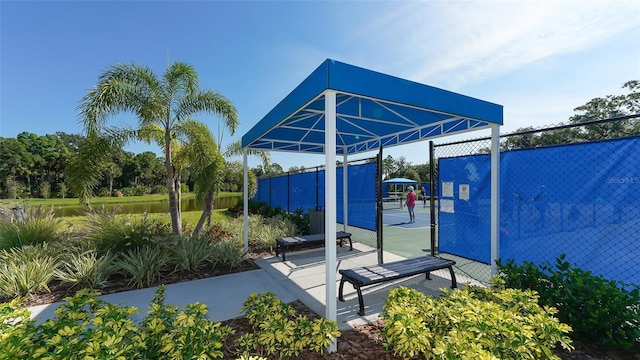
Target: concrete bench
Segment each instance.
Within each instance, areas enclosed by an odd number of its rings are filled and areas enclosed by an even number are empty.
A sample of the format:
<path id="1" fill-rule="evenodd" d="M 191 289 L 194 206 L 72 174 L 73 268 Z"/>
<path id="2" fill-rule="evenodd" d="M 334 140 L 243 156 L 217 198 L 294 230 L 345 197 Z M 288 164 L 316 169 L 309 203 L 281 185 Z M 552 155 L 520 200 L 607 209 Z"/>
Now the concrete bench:
<path id="1" fill-rule="evenodd" d="M 318 243 L 325 243 L 325 234 L 313 234 L 311 235 L 305 235 L 289 237 L 279 238 L 276 239 L 276 256 L 279 256 L 280 252 L 282 255 L 282 261 L 286 261 L 286 256 L 285 252 L 287 247 L 298 246 L 305 244 Z M 349 233 L 341 231 L 336 233 L 336 239 L 339 243 L 342 248 L 344 240 L 348 240 L 350 247 L 350 251 L 353 250 L 351 235 L 353 235 Z"/>
<path id="2" fill-rule="evenodd" d="M 343 293 L 343 287 L 345 282 L 349 282 L 353 285 L 357 292 L 359 303 L 359 308 L 358 315 L 364 316 L 364 304 L 361 287 L 403 278 L 419 274 L 426 273 L 426 278 L 430 280 L 430 272 L 437 270 L 448 268 L 451 276 L 452 288 L 457 288 L 456 278 L 453 269 L 454 261 L 432 256 L 424 256 L 377 265 L 366 266 L 355 268 L 338 270 L 342 276 L 339 287 L 339 300 L 344 302 Z"/>

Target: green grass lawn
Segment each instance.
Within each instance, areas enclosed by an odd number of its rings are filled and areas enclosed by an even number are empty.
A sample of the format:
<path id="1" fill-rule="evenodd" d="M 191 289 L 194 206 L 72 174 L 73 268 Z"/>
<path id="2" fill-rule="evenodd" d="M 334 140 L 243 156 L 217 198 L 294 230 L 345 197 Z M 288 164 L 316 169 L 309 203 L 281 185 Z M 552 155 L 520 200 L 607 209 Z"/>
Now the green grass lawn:
<path id="1" fill-rule="evenodd" d="M 14 206 L 16 203 L 21 204 L 26 203 L 33 206 L 44 205 L 48 206 L 75 205 L 79 204 L 78 198 L 65 198 L 67 199 L 55 198 L 46 199 L 40 198 L 30 198 L 28 199 L 16 199 L 18 200 L 4 199 L 0 200 L 0 206 Z M 90 200 L 90 204 L 118 203 L 137 202 L 168 201 L 168 194 L 154 194 L 152 195 L 117 197 L 95 197 Z M 216 195 L 220 197 L 226 196 L 242 194 L 238 192 L 221 192 Z M 195 193 L 182 193 L 182 200 L 190 199 L 195 197 Z"/>
<path id="2" fill-rule="evenodd" d="M 64 199 L 56 198 L 49 199 L 35 198 L 29 199 L 20 199 L 16 201 L 5 199 L 0 200 L 0 207 L 7 210 L 14 206 L 18 203 L 22 207 L 24 203 L 30 206 L 41 206 L 46 207 L 69 206 L 78 205 L 79 202 L 77 198 L 68 198 Z M 168 195 L 164 194 L 157 194 L 153 195 L 121 197 L 95 197 L 91 199 L 91 204 L 100 204 L 111 203 L 116 204 L 142 202 L 164 201 L 168 201 Z M 182 213 L 182 219 L 183 225 L 194 227 L 200 219 L 202 211 L 186 211 Z M 82 227 L 88 219 L 86 216 L 61 217 L 64 223 L 77 227 Z M 157 219 L 168 224 L 172 223 L 169 213 L 151 213 L 146 215 L 150 219 Z M 215 209 L 212 214 L 212 222 L 227 220 L 229 218 L 225 213 L 226 209 Z M 136 220 L 143 217 L 143 214 L 122 214 Z M 194 198 L 196 194 L 190 193 L 182 195 L 183 200 Z M 240 193 L 222 192 L 217 195 L 220 196 L 236 195 Z"/>

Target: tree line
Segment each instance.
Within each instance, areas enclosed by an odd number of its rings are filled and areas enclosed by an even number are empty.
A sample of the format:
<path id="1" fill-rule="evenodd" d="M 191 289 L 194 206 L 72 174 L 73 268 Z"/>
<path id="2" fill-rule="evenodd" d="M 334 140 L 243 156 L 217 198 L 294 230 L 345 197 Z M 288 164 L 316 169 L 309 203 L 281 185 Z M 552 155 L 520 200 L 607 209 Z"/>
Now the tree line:
<path id="1" fill-rule="evenodd" d="M 79 145 L 87 141 L 86 136 L 58 132 L 54 134 L 40 135 L 23 131 L 14 138 L 0 137 L 0 199 L 51 198 L 65 198 L 78 197 L 68 185 L 67 167 L 78 155 Z M 115 148 L 101 165 L 99 180 L 95 190 L 95 196 L 135 196 L 151 194 L 167 194 L 166 186 L 164 158 L 151 151 L 137 153 L 126 151 L 122 148 Z M 225 161 L 225 170 L 220 191 L 241 191 L 243 186 L 243 170 L 242 163 L 238 161 Z M 188 175 L 182 190 L 186 192 L 193 191 L 194 182 Z M 252 173 L 249 182 L 255 186 L 255 177 Z M 262 164 L 251 172 L 262 170 Z M 280 165 L 275 164 L 276 171 Z"/>

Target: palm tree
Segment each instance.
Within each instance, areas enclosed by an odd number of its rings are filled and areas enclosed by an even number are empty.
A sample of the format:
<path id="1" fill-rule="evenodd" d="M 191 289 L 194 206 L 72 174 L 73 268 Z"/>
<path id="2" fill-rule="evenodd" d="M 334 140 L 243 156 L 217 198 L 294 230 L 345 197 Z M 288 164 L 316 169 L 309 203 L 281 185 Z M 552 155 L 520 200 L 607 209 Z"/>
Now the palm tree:
<path id="1" fill-rule="evenodd" d="M 214 138 L 208 127 L 202 123 L 194 120 L 186 120 L 182 126 L 185 130 L 186 140 L 178 153 L 176 153 L 177 163 L 188 167 L 194 182 L 194 189 L 197 199 L 203 201 L 204 207 L 202 215 L 193 231 L 193 235 L 197 236 L 202 229 L 206 220 L 210 226 L 211 215 L 214 207 L 214 199 L 215 195 L 221 188 L 225 164 L 222 154 L 219 151 Z"/>
<path id="2" fill-rule="evenodd" d="M 109 68 L 99 76 L 97 85 L 82 98 L 78 107 L 81 115 L 81 122 L 88 137 L 93 136 L 110 139 L 124 143 L 134 140 L 155 141 L 164 150 L 166 174 L 166 182 L 169 198 L 169 204 L 173 233 L 179 235 L 183 232 L 179 204 L 180 173 L 175 171 L 172 148 L 175 140 L 184 135 L 185 131 L 183 125 L 185 121 L 195 114 L 203 112 L 218 115 L 233 134 L 239 122 L 236 109 L 229 100 L 220 94 L 209 90 L 200 90 L 198 76 L 192 65 L 176 62 L 167 67 L 161 79 L 148 67 L 132 64 L 118 64 Z M 136 115 L 138 122 L 136 128 L 123 127 L 107 128 L 105 123 L 109 117 L 122 112 L 130 112 Z"/>

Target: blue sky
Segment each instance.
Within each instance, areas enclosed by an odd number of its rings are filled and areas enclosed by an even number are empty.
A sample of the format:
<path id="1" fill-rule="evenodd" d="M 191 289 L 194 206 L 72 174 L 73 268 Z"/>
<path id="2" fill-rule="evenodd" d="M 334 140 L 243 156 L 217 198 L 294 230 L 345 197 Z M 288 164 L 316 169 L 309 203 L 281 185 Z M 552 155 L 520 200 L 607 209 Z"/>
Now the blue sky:
<path id="1" fill-rule="evenodd" d="M 220 92 L 232 101 L 238 110 L 241 124 L 235 135 L 224 134 L 223 145 L 239 139 L 327 57 L 333 59 L 504 105 L 504 132 L 527 126 L 536 127 L 565 121 L 574 113 L 573 109 L 595 97 L 624 93 L 620 85 L 629 80 L 640 79 L 640 1 L 276 1 L 1 1 L 0 7 L 0 137 L 13 137 L 24 131 L 43 135 L 57 132 L 82 133 L 76 108 L 83 95 L 96 84 L 98 75 L 108 67 L 120 62 L 147 65 L 161 75 L 168 62 L 181 61 L 192 64 L 200 75 L 201 87 Z M 272 160 L 287 169 L 291 166 L 312 167 L 323 163 L 323 157 L 272 152 Z M 427 162 L 427 143 L 389 148 L 385 155 L 403 156 L 414 165 Z M 201 114 L 197 117 L 217 133 L 217 118 Z M 160 151 L 143 144 L 131 144 L 127 149 L 137 153 L 147 150 Z M 136 122 L 131 116 L 123 115 L 110 120 L 110 124 Z M 258 158 L 249 160 L 250 166 L 259 164 Z"/>

